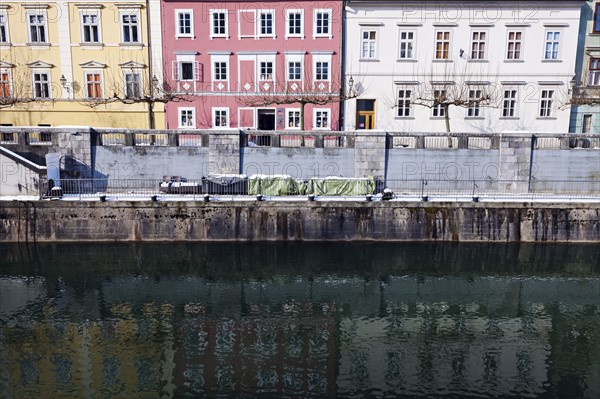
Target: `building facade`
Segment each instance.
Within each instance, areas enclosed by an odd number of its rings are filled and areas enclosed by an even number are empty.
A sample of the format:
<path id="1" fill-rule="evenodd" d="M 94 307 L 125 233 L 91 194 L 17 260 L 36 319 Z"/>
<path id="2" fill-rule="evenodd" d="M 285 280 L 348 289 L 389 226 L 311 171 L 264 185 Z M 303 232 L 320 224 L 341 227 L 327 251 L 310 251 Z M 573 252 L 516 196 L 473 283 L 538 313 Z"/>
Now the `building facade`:
<path id="1" fill-rule="evenodd" d="M 231 1 L 222 2 L 167 0 L 162 2 L 165 89 L 178 95 L 178 100 L 166 104 L 166 128 L 211 128 L 218 129 L 237 128 L 267 130 L 337 130 L 339 126 L 340 91 L 341 1 L 267 1 L 263 2 Z"/>
<path id="2" fill-rule="evenodd" d="M 358 97 L 345 103 L 345 129 L 379 129 L 401 131 L 501 132 L 505 131 L 568 132 L 570 109 L 569 103 L 570 83 L 574 76 L 578 30 L 582 1 L 492 1 L 443 2 L 437 1 L 406 2 L 347 0 L 346 7 L 345 75 L 347 79 L 353 78 Z"/>
<path id="3" fill-rule="evenodd" d="M 600 133 L 600 1 L 586 1 L 582 8 L 578 45 L 577 63 L 574 90 L 572 98 L 572 107 L 570 129 L 570 133 Z"/>
<path id="4" fill-rule="evenodd" d="M 1 2 L 0 7 L 0 121 L 1 125 L 35 126 L 77 125 L 138 128 L 160 127 L 164 126 L 164 111 L 159 92 L 154 89 L 161 74 L 160 30 L 149 38 L 148 19 L 160 22 L 159 1 L 97 1 L 81 2 L 69 0 L 59 2 L 55 1 L 24 0 L 17 2 Z M 159 52 L 150 47 L 151 39 L 155 41 Z M 158 70 L 154 70 L 154 64 L 158 64 Z"/>

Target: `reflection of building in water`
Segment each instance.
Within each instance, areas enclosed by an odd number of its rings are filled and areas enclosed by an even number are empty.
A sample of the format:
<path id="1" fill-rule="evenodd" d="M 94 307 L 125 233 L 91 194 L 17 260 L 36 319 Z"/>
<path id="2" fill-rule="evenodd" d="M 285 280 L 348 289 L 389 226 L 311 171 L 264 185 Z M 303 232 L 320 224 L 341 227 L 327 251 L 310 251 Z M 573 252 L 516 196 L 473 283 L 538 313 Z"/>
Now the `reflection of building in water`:
<path id="1" fill-rule="evenodd" d="M 597 281 L 558 279 L 478 278 L 388 278 L 385 282 L 354 278 L 323 278 L 229 283 L 191 278 L 132 278 L 105 280 L 83 294 L 61 280 L 53 291 L 35 281 L 29 285 L 17 278 L 3 281 L 3 288 L 9 286 L 14 296 L 32 299 L 28 306 L 15 301 L 1 313 L 0 348 L 0 392 L 10 397 L 104 397 L 212 396 L 234 394 L 312 397 L 346 395 L 373 388 L 400 395 L 477 392 L 506 397 L 522 391 L 533 395 L 545 393 L 552 378 L 570 381 L 561 387 L 579 397 L 600 397 L 597 379 L 600 368 L 600 321 L 598 315 Z"/>

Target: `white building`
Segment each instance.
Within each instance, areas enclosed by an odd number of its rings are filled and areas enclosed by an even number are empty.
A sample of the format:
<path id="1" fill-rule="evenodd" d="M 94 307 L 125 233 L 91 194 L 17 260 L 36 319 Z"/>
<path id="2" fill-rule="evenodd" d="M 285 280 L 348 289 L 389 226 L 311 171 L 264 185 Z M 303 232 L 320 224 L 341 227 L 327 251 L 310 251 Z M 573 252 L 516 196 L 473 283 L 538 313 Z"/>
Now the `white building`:
<path id="1" fill-rule="evenodd" d="M 458 2 L 432 1 L 346 0 L 345 75 L 358 97 L 345 102 L 344 129 L 382 129 L 390 131 L 446 131 L 446 113 L 452 132 L 500 132 L 505 131 L 568 132 L 570 111 L 568 103 L 575 69 L 579 24 L 582 0 L 542 1 L 466 1 Z M 454 103 L 445 109 L 444 103 Z"/>

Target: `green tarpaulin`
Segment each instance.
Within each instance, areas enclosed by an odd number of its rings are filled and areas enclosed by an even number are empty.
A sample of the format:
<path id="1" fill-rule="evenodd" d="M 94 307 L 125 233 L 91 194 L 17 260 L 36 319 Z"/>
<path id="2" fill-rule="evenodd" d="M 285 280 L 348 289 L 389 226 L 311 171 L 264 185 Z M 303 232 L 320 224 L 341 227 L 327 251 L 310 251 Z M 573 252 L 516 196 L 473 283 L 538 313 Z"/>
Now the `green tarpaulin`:
<path id="1" fill-rule="evenodd" d="M 375 183 L 373 176 L 368 178 L 353 179 L 337 178 L 322 178 L 324 179 L 314 178 L 308 182 L 308 188 L 307 193 L 319 196 L 354 196 L 372 194 L 374 193 Z"/>
<path id="2" fill-rule="evenodd" d="M 306 195 L 306 182 L 296 180 L 289 176 L 251 176 L 248 183 L 248 194 L 253 195 L 279 196 L 282 195 Z"/>

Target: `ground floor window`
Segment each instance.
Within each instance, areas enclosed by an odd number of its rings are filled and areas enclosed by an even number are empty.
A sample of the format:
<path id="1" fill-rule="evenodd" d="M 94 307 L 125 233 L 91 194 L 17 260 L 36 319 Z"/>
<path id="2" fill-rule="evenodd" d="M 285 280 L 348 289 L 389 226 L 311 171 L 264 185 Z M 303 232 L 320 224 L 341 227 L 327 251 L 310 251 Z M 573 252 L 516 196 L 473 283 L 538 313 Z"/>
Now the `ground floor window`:
<path id="1" fill-rule="evenodd" d="M 195 127 L 195 109 L 193 108 L 178 108 L 179 116 L 179 128 L 191 128 Z"/>
<path id="2" fill-rule="evenodd" d="M 330 110 L 328 109 L 315 109 L 314 112 L 314 128 L 317 129 L 330 129 Z"/>
<path id="3" fill-rule="evenodd" d="M 229 126 L 229 109 L 227 108 L 213 108 L 213 127 L 216 128 L 228 128 Z"/>

